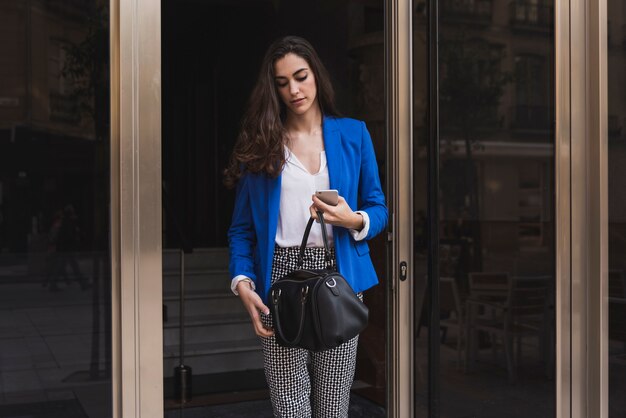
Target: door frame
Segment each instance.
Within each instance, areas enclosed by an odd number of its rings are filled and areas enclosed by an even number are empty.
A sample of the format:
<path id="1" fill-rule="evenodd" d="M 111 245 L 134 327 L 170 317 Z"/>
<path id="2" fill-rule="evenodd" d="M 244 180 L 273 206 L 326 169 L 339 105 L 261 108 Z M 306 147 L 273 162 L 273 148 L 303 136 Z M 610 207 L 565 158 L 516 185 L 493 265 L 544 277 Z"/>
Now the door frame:
<path id="1" fill-rule="evenodd" d="M 117 418 L 163 417 L 163 356 L 162 303 L 161 115 L 161 1 L 141 0 L 109 0 L 110 12 L 111 135 L 110 164 L 111 168 L 111 257 L 113 318 L 112 322 L 113 346 L 112 354 L 113 416 Z"/>
<path id="2" fill-rule="evenodd" d="M 413 274 L 413 185 L 412 162 L 413 110 L 412 79 L 413 75 L 412 32 L 412 2 L 408 0 L 387 1 L 385 43 L 387 54 L 385 62 L 387 101 L 386 118 L 387 122 L 388 172 L 387 178 L 391 180 L 387 188 L 390 214 L 389 218 L 392 249 L 388 295 L 388 311 L 387 372 L 388 378 L 387 417 L 414 417 L 414 356 L 413 331 L 414 327 Z M 406 263 L 406 280 L 400 280 L 400 263 Z"/>
<path id="3" fill-rule="evenodd" d="M 563 161 L 563 178 L 562 191 L 563 211 L 570 209 L 570 223 L 562 226 L 561 253 L 569 253 L 569 275 L 568 279 L 570 295 L 569 306 L 569 321 L 561 326 L 571 325 L 569 345 L 566 330 L 562 330 L 562 344 L 558 353 L 565 356 L 568 349 L 571 354 L 570 363 L 561 362 L 561 372 L 570 378 L 571 385 L 568 395 L 560 402 L 563 416 L 608 418 L 608 171 L 607 0 L 570 0 L 557 3 L 560 23 L 570 29 L 561 28 L 558 56 L 562 56 L 560 67 L 561 81 L 557 80 L 557 97 L 562 97 L 561 110 L 557 109 L 557 127 L 563 131 L 559 160 Z M 564 237 L 568 226 L 570 230 L 568 240 Z M 567 299 L 567 294 L 562 294 L 562 299 Z M 563 381 L 560 386 L 567 387 Z"/>

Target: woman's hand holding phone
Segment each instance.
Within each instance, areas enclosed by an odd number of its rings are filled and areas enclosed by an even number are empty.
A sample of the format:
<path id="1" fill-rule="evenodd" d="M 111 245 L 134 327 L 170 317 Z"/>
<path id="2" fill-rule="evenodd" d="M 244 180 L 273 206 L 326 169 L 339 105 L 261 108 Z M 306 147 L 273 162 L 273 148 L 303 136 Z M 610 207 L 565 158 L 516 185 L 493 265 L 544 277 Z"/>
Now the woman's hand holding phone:
<path id="1" fill-rule="evenodd" d="M 342 196 L 338 196 L 338 200 L 337 205 L 330 205 L 324 202 L 315 195 L 312 196 L 313 203 L 310 207 L 311 216 L 316 220 L 318 219 L 317 213 L 318 209 L 324 213 L 324 221 L 329 224 L 337 226 L 341 226 L 350 229 L 359 230 L 363 228 L 363 217 L 359 214 L 353 211 Z"/>

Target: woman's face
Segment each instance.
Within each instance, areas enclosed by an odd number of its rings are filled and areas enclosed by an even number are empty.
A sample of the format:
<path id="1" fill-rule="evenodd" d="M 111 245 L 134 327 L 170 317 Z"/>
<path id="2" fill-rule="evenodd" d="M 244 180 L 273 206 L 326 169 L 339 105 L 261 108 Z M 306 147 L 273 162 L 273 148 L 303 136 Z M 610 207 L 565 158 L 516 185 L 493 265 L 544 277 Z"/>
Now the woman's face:
<path id="1" fill-rule="evenodd" d="M 283 102 L 286 106 L 288 111 L 296 115 L 302 115 L 312 109 L 317 109 L 317 92 L 314 74 L 306 60 L 295 54 L 289 53 L 282 58 L 277 60 L 274 65 L 275 80 L 275 85 L 279 95 Z"/>

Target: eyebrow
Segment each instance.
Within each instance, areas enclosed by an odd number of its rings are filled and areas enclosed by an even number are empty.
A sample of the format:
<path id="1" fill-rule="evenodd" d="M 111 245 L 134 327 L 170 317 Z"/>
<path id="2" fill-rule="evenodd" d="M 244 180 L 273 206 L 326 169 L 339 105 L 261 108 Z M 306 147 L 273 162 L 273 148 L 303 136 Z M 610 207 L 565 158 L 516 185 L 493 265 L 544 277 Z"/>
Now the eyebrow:
<path id="1" fill-rule="evenodd" d="M 307 70 L 309 69 L 305 67 L 298 70 L 293 73 L 294 76 L 300 72 L 303 71 Z M 288 77 L 282 76 L 275 76 L 275 79 L 285 79 Z"/>

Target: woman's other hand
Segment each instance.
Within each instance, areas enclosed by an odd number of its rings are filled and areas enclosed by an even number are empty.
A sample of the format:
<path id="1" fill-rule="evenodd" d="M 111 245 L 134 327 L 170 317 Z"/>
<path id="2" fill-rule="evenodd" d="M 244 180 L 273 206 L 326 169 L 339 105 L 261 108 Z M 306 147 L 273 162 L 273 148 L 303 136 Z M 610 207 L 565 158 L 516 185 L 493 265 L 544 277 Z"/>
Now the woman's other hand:
<path id="1" fill-rule="evenodd" d="M 317 210 L 324 212 L 324 221 L 329 224 L 355 230 L 361 230 L 363 227 L 363 217 L 359 214 L 353 211 L 342 196 L 338 196 L 338 204 L 334 206 L 329 205 L 321 201 L 317 196 L 313 195 L 312 197 L 313 203 L 310 207 L 311 216 L 316 220 L 318 219 Z"/>
<path id="2" fill-rule="evenodd" d="M 267 315 L 269 314 L 269 308 L 264 304 L 259 296 L 250 286 L 246 281 L 240 281 L 237 286 L 237 291 L 241 300 L 249 314 L 256 334 L 261 337 L 270 337 L 274 335 L 274 331 L 265 327 L 262 322 L 260 316 L 260 311 Z"/>

